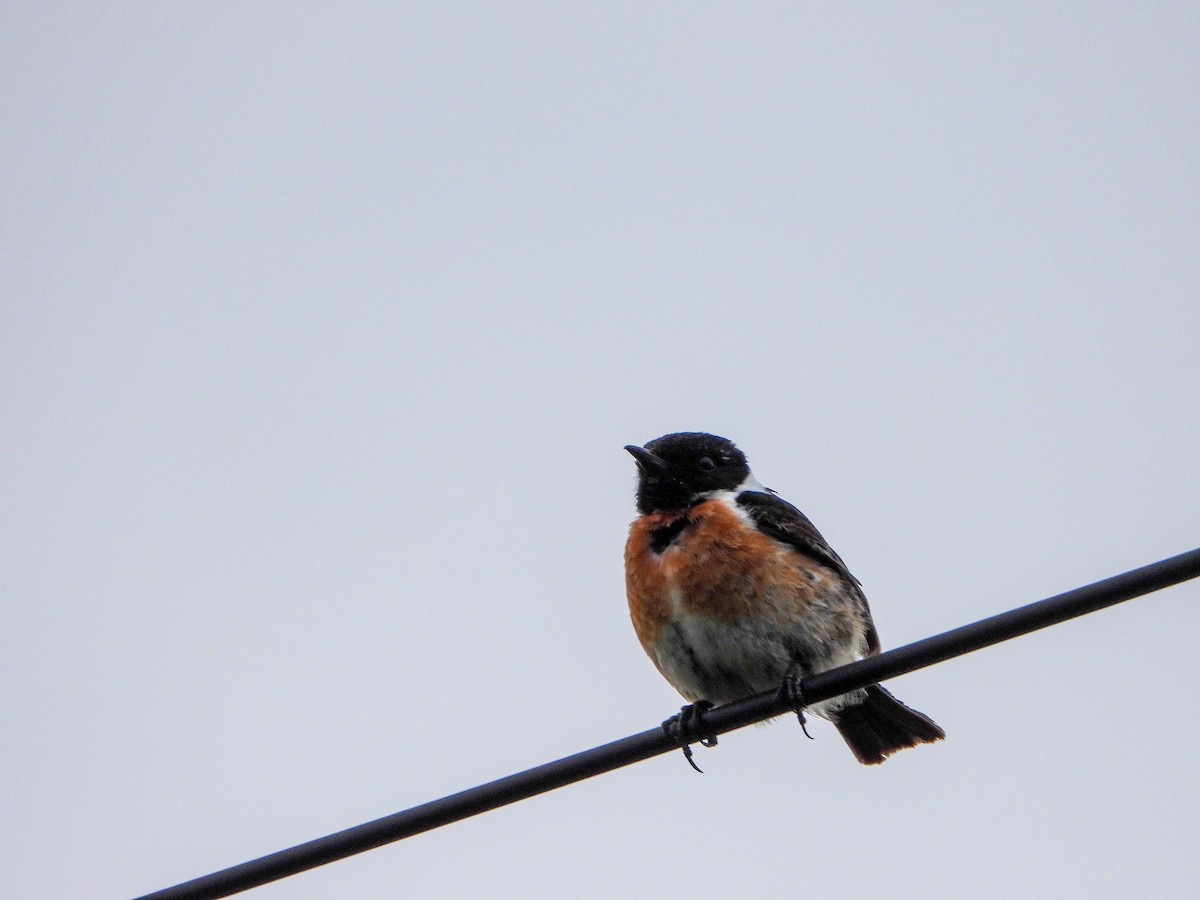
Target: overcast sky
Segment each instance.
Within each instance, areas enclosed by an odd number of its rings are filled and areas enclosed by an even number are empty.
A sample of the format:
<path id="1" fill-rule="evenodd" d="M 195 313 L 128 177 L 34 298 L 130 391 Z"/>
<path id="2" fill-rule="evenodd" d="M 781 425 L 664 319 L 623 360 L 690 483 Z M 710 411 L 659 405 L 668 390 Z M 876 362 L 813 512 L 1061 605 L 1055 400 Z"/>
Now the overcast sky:
<path id="1" fill-rule="evenodd" d="M 0 760 L 4 897 L 121 898 L 167 886 L 656 725 L 682 702 L 641 652 L 628 619 L 621 563 L 635 474 L 623 445 L 678 430 L 709 430 L 739 441 L 759 478 L 805 510 L 865 585 L 885 647 L 901 644 L 1200 545 L 1200 7 L 1190 3 L 405 5 L 8 3 L 0 13 L 0 486 L 2 490 Z M 897 680 L 890 687 L 947 729 L 948 740 L 864 769 L 825 722 L 807 742 L 792 719 L 739 732 L 698 753 L 700 777 L 675 753 L 256 890 L 266 897 L 1193 897 L 1200 888 L 1197 684 L 1200 585 L 1191 583 Z"/>

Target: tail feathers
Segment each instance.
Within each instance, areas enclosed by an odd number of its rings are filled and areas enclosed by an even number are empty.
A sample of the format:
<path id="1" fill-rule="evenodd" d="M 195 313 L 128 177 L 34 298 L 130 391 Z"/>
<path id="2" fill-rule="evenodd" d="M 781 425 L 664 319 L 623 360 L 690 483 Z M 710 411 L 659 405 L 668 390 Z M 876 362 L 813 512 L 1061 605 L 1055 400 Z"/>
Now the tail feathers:
<path id="1" fill-rule="evenodd" d="M 859 761 L 864 764 L 879 764 L 894 752 L 920 744 L 937 742 L 945 737 L 944 731 L 927 716 L 904 705 L 879 684 L 866 687 L 866 699 L 860 704 L 848 705 L 837 710 L 835 725 Z"/>

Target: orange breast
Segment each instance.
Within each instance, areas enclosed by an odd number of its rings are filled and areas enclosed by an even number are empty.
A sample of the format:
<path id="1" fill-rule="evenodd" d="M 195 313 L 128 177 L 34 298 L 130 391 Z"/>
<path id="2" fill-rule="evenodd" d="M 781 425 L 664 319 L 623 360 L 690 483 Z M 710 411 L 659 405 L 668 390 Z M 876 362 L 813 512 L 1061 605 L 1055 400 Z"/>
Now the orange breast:
<path id="1" fill-rule="evenodd" d="M 673 616 L 681 612 L 697 614 L 719 621 L 731 621 L 747 615 L 761 616 L 783 624 L 797 619 L 818 592 L 831 586 L 833 574 L 749 526 L 724 501 L 707 501 L 687 510 L 655 513 L 633 522 L 625 552 L 627 591 L 633 625 L 643 646 L 649 651 Z M 680 524 L 683 517 L 688 521 L 673 543 L 660 553 L 652 548 L 655 530 Z"/>

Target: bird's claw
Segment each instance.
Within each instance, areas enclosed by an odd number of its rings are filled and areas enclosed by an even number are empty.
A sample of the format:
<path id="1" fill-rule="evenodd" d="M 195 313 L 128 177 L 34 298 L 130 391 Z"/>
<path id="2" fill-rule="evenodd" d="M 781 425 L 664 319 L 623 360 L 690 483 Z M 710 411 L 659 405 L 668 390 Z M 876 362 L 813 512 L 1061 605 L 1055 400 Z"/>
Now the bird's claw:
<path id="1" fill-rule="evenodd" d="M 781 694 L 789 706 L 796 714 L 800 725 L 806 737 L 813 739 L 806 726 L 806 718 L 803 711 L 805 704 L 802 688 L 803 675 L 799 666 L 793 665 L 786 672 L 781 689 Z"/>
<path id="2" fill-rule="evenodd" d="M 719 743 L 716 735 L 707 733 L 703 727 L 703 713 L 712 708 L 713 704 L 707 701 L 702 700 L 683 707 L 680 713 L 664 721 L 662 727 L 664 731 L 682 750 L 687 761 L 696 772 L 703 773 L 694 760 L 690 745 L 694 740 L 706 747 L 715 747 Z"/>

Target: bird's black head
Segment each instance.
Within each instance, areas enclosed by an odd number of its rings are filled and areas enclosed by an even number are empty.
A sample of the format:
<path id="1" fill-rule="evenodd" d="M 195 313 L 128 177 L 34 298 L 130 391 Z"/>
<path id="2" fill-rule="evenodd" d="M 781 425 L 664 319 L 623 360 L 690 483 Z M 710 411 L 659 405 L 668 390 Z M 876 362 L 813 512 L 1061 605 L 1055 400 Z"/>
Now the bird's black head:
<path id="1" fill-rule="evenodd" d="M 637 507 L 640 513 L 645 514 L 661 510 L 686 508 L 717 491 L 734 489 L 743 484 L 751 474 L 745 456 L 730 440 L 702 432 L 687 432 L 666 435 L 649 442 L 643 447 L 631 445 L 625 447 L 636 459 L 639 472 Z"/>

